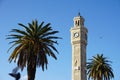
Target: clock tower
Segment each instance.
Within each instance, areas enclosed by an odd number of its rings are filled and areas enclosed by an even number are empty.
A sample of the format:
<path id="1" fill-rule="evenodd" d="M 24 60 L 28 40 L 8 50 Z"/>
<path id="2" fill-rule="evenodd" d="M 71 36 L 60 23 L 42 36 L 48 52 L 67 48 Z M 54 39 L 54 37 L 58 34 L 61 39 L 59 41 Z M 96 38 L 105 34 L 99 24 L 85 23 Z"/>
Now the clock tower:
<path id="1" fill-rule="evenodd" d="M 87 80 L 86 71 L 86 53 L 87 39 L 87 34 L 88 30 L 87 29 L 84 25 L 84 19 L 80 14 L 79 12 L 78 16 L 74 17 L 74 27 L 72 27 L 70 31 L 71 33 L 71 37 L 72 51 L 72 80 Z"/>

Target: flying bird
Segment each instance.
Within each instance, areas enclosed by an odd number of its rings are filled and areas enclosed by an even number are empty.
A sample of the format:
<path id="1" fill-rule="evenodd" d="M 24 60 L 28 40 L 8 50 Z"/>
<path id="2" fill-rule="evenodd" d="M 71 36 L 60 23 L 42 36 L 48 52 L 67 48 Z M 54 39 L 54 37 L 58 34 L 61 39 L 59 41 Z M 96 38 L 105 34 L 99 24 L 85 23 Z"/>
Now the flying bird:
<path id="1" fill-rule="evenodd" d="M 17 67 L 13 69 L 11 74 L 10 72 L 9 75 L 15 78 L 15 80 L 19 80 L 21 76 L 19 72 L 17 72 L 19 69 L 19 67 Z"/>

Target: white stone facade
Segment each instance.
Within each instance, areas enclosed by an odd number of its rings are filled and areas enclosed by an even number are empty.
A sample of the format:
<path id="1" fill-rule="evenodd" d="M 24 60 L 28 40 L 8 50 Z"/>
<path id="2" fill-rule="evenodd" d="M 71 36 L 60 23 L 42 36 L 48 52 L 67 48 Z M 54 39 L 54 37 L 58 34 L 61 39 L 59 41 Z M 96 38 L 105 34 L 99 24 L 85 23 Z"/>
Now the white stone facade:
<path id="1" fill-rule="evenodd" d="M 74 17 L 74 27 L 72 27 L 70 31 L 71 31 L 71 37 L 72 51 L 72 80 L 87 80 L 86 71 L 86 53 L 87 39 L 87 33 L 88 31 L 86 27 L 85 29 L 84 22 L 84 18 L 82 16 L 78 15 L 77 17 Z"/>

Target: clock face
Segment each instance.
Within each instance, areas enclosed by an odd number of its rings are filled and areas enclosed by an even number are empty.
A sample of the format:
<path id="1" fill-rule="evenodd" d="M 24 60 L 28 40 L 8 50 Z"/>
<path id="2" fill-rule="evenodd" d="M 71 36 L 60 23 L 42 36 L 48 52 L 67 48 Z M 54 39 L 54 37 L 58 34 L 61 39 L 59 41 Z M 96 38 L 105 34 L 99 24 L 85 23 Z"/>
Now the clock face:
<path id="1" fill-rule="evenodd" d="M 76 33 L 75 31 L 74 36 L 76 39 L 79 35 L 79 33 L 77 32 Z"/>

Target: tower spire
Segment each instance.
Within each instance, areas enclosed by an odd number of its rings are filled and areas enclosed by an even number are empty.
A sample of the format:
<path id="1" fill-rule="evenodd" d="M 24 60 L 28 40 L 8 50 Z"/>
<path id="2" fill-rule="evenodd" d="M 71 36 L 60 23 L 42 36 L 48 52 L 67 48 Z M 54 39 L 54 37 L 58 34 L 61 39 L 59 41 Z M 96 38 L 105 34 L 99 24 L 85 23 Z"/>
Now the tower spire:
<path id="1" fill-rule="evenodd" d="M 78 16 L 80 16 L 80 12 L 78 12 Z"/>
<path id="2" fill-rule="evenodd" d="M 79 11 L 78 14 L 75 18 L 74 16 L 74 27 L 83 27 L 84 25 L 84 19 L 81 15 Z"/>

